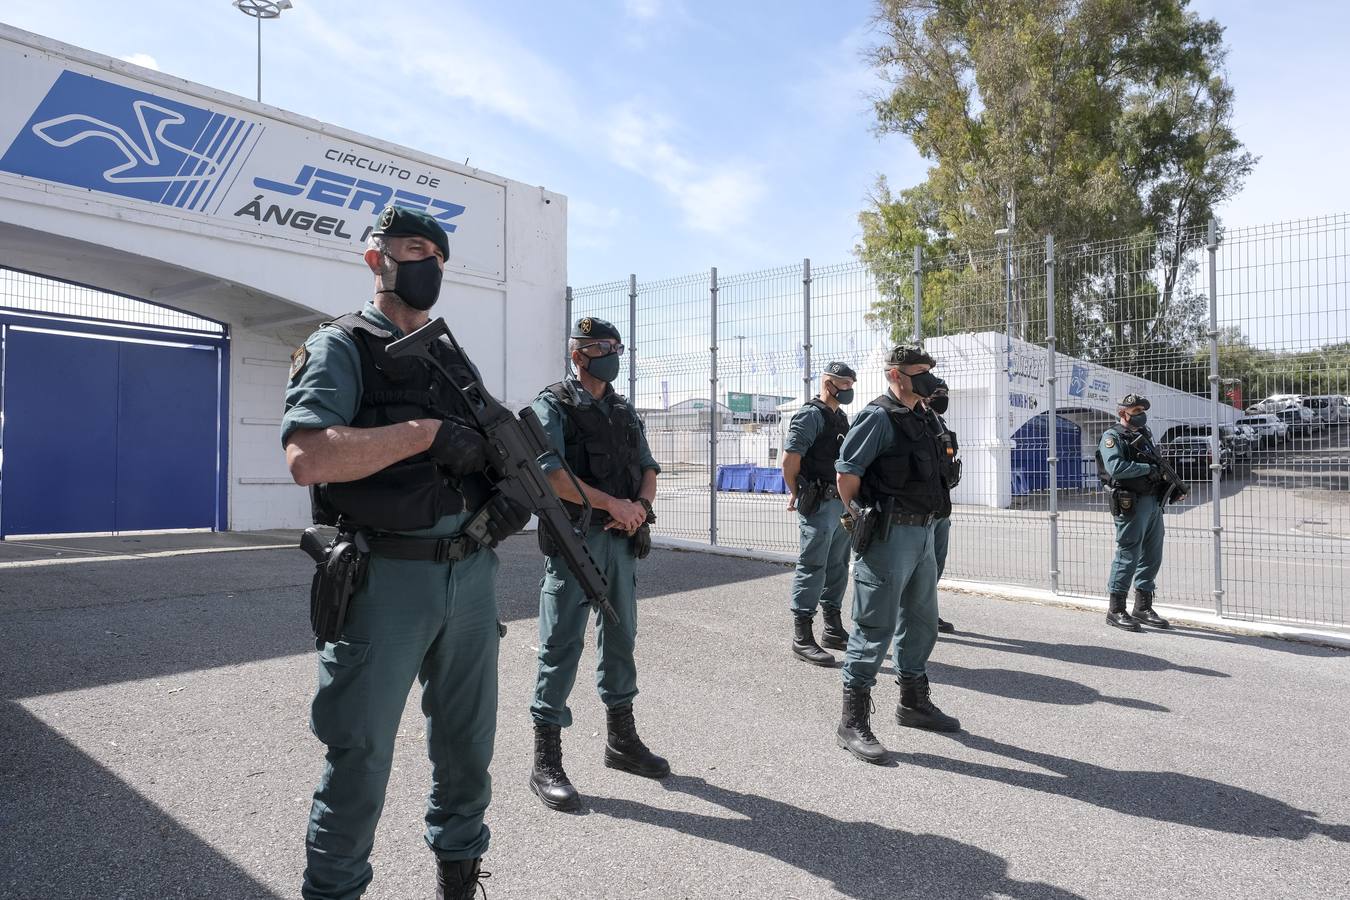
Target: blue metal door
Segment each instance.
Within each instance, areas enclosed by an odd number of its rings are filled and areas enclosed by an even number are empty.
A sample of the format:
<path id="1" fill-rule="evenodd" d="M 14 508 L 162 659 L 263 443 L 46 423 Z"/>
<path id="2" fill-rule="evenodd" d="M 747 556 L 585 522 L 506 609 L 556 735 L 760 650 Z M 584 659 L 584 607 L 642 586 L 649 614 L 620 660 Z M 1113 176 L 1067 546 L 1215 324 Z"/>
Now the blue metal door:
<path id="1" fill-rule="evenodd" d="M 0 483 L 0 535 L 153 530 L 216 527 L 220 471 L 221 347 L 66 332 L 55 333 L 12 327 L 5 330 L 3 464 Z"/>

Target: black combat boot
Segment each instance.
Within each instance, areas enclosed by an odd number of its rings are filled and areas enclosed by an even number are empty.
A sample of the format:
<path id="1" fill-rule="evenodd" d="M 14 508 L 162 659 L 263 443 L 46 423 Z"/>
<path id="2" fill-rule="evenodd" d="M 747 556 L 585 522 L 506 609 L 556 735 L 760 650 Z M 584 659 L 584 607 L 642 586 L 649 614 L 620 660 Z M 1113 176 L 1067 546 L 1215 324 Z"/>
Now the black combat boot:
<path id="1" fill-rule="evenodd" d="M 483 897 L 486 898 L 486 889 L 480 882 L 491 877 L 491 873 L 480 870 L 481 857 L 467 860 L 447 861 L 437 859 L 437 900 L 474 900 L 481 888 Z"/>
<path id="2" fill-rule="evenodd" d="M 901 687 L 901 699 L 896 711 L 896 722 L 902 726 L 942 732 L 955 732 L 960 730 L 959 720 L 945 714 L 931 702 L 929 681 L 926 675 L 915 677 L 902 676 L 897 680 Z"/>
<path id="3" fill-rule="evenodd" d="M 941 633 L 954 633 L 955 629 L 953 624 L 939 617 L 938 620 L 938 631 Z"/>
<path id="4" fill-rule="evenodd" d="M 1135 599 L 1131 613 L 1131 617 L 1139 623 L 1159 628 L 1169 628 L 1170 624 L 1167 620 L 1159 616 L 1152 608 L 1154 594 L 1150 591 L 1143 591 L 1135 588 Z"/>
<path id="5" fill-rule="evenodd" d="M 668 761 L 652 753 L 641 740 L 637 733 L 631 704 L 607 709 L 608 736 L 605 751 L 604 762 L 607 767 L 621 770 L 644 777 L 658 779 L 664 778 L 671 773 Z"/>
<path id="6" fill-rule="evenodd" d="M 843 627 L 840 610 L 822 607 L 823 626 L 821 639 L 819 643 L 821 647 L 836 650 L 846 650 L 849 637 L 849 632 Z"/>
<path id="7" fill-rule="evenodd" d="M 882 764 L 887 761 L 889 755 L 870 729 L 870 716 L 872 709 L 870 691 L 856 689 L 845 686 L 843 690 L 843 699 L 841 720 L 837 730 L 837 744 L 859 759 L 872 764 Z"/>
<path id="8" fill-rule="evenodd" d="M 793 619 L 794 637 L 792 645 L 792 652 L 797 658 L 817 666 L 832 667 L 836 664 L 835 658 L 829 653 L 823 650 L 816 642 L 813 635 L 813 621 L 811 617 L 794 615 Z"/>
<path id="9" fill-rule="evenodd" d="M 1137 632 L 1141 630 L 1139 624 L 1126 610 L 1126 593 L 1120 592 L 1111 592 L 1109 599 L 1109 608 L 1106 618 L 1108 624 L 1125 630 Z"/>
<path id="10" fill-rule="evenodd" d="M 564 811 L 575 810 L 579 804 L 579 796 L 562 767 L 561 728 L 557 725 L 548 725 L 536 723 L 534 727 L 535 739 L 534 760 L 530 776 L 530 788 L 549 809 Z"/>

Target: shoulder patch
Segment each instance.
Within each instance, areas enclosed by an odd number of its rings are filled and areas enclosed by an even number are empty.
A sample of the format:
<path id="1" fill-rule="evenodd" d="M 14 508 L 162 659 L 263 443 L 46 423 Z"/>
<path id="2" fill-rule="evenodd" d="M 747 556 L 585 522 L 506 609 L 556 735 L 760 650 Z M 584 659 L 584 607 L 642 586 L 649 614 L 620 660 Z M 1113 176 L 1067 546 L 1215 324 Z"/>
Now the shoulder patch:
<path id="1" fill-rule="evenodd" d="M 290 355 L 291 363 L 289 371 L 289 378 L 293 379 L 302 372 L 308 362 L 309 356 L 307 349 L 303 344 Z"/>
<path id="2" fill-rule="evenodd" d="M 1116 447 L 1116 440 L 1114 436 L 1107 436 L 1104 441 L 1104 446 L 1108 449 Z"/>

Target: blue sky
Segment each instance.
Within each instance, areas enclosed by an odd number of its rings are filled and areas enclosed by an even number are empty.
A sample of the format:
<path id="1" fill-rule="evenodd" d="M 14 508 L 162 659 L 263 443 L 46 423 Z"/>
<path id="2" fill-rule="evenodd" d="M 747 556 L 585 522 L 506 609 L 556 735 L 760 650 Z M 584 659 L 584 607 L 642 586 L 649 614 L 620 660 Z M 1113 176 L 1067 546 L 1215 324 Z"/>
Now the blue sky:
<path id="1" fill-rule="evenodd" d="M 569 280 L 577 286 L 639 274 L 643 280 L 717 267 L 725 273 L 792 263 L 809 256 L 816 265 L 847 260 L 858 235 L 856 216 L 878 172 L 900 187 L 922 179 L 925 166 L 904 138 L 872 136 L 867 95 L 878 86 L 859 55 L 870 40 L 871 1 L 718 3 L 683 0 L 598 0 L 569 4 L 509 0 L 378 5 L 344 0 L 294 0 L 297 8 L 264 25 L 264 102 L 566 194 L 570 198 Z M 1308 0 L 1294 4 L 1198 0 L 1192 6 L 1227 25 L 1239 134 L 1261 161 L 1242 195 L 1222 211 L 1232 225 L 1258 224 L 1350 210 L 1350 181 L 1339 171 L 1350 134 L 1343 110 L 1350 3 Z M 103 53 L 152 63 L 163 71 L 249 97 L 254 93 L 255 25 L 224 0 L 144 0 L 132 7 L 89 0 L 48 0 L 4 7 L 4 22 Z"/>

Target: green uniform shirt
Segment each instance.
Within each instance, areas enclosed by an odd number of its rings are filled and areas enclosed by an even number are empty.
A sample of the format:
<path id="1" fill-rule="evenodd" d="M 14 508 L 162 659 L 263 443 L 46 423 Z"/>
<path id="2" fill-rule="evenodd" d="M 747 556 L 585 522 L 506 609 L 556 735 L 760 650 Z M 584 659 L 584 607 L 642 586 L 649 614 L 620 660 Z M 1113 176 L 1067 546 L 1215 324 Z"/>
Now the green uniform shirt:
<path id="1" fill-rule="evenodd" d="M 878 456 L 890 449 L 894 442 L 894 431 L 886 409 L 869 403 L 856 417 L 841 446 L 840 455 L 835 464 L 835 469 L 839 473 L 862 477 L 867 469 Z"/>
<path id="2" fill-rule="evenodd" d="M 361 368 L 359 351 L 352 339 L 337 327 L 319 327 L 292 358 L 292 371 L 285 394 L 285 409 L 280 430 L 283 446 L 296 429 L 317 429 L 349 425 L 356 415 L 362 392 Z M 360 314 L 363 318 L 400 338 L 405 334 L 368 300 Z"/>
<path id="3" fill-rule="evenodd" d="M 532 407 L 557 454 L 549 456 L 543 466 L 544 472 L 549 473 L 562 468 L 562 457 L 565 452 L 564 427 L 566 411 L 557 398 L 550 393 L 544 391 L 533 401 Z M 565 383 L 576 393 L 582 406 L 595 404 L 608 416 L 611 407 L 606 396 L 595 400 L 576 378 L 568 378 Z M 645 434 L 645 425 L 638 416 L 639 434 L 639 463 L 642 470 L 662 471 L 651 454 Z"/>
<path id="4" fill-rule="evenodd" d="M 1111 479 L 1117 482 L 1137 478 L 1145 478 L 1151 473 L 1154 467 L 1148 462 L 1136 460 L 1133 453 L 1126 444 L 1126 437 L 1134 438 L 1113 427 L 1107 429 L 1099 443 L 1099 450 L 1104 468 Z"/>
<path id="5" fill-rule="evenodd" d="M 790 421 L 787 439 L 784 448 L 784 453 L 806 454 L 825 427 L 824 417 L 820 410 L 810 405 L 805 405 L 796 412 Z"/>

